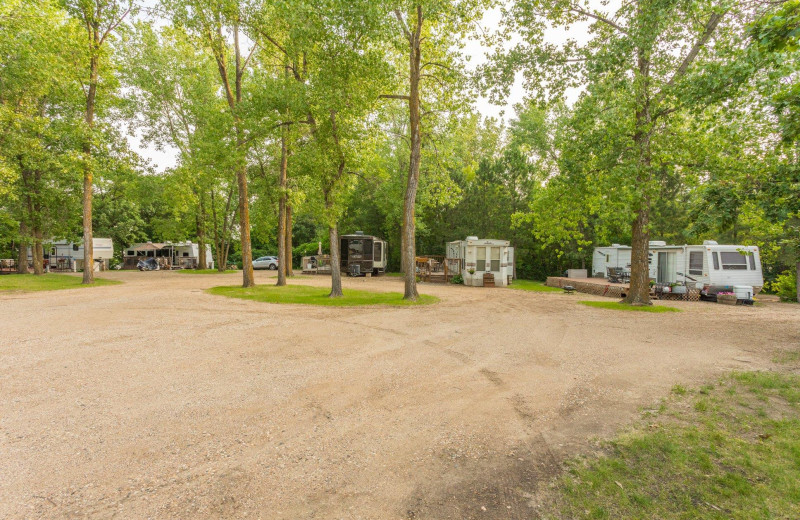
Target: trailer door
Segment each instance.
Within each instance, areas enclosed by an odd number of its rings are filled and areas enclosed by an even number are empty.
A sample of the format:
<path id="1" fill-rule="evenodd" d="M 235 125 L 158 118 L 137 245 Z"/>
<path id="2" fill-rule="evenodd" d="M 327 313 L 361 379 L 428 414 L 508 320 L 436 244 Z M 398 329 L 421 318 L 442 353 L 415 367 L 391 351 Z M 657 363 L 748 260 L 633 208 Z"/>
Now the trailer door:
<path id="1" fill-rule="evenodd" d="M 676 252 L 658 252 L 657 281 L 659 283 L 673 283 L 677 281 L 676 270 Z"/>

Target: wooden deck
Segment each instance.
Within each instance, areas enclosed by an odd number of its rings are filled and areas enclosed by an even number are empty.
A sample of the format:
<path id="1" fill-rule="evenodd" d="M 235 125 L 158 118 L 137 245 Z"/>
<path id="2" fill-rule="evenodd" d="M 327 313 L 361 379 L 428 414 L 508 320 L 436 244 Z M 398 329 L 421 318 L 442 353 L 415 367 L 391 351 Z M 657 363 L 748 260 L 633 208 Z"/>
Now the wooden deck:
<path id="1" fill-rule="evenodd" d="M 612 283 L 603 278 L 592 278 L 580 279 L 561 277 L 548 277 L 544 285 L 555 287 L 563 287 L 569 285 L 575 288 L 575 290 L 584 293 L 613 298 L 623 298 L 627 295 L 629 288 L 629 283 Z M 699 300 L 699 290 L 693 288 L 688 290 L 686 294 L 669 294 L 657 295 L 651 292 L 651 297 L 659 299 L 688 300 L 695 301 Z"/>

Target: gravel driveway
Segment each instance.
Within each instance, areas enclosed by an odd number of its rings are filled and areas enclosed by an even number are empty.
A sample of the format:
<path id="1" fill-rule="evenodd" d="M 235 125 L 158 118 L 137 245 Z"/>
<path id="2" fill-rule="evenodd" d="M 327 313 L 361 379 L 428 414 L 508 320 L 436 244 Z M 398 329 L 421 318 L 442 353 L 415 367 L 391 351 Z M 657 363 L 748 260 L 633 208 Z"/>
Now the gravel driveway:
<path id="1" fill-rule="evenodd" d="M 575 304 L 592 296 L 421 284 L 420 291 L 441 297 L 439 304 L 416 307 L 323 308 L 259 303 L 207 295 L 202 288 L 240 282 L 240 275 L 189 275 L 167 272 L 116 272 L 103 275 L 125 281 L 123 285 L 39 293 L 0 293 L 0 518 L 126 518 L 401 519 L 536 518 L 537 491 L 568 457 L 588 448 L 593 439 L 612 435 L 677 384 L 696 385 L 731 370 L 769 369 L 777 351 L 800 345 L 800 306 L 774 303 L 753 307 L 733 307 L 704 303 L 668 302 L 685 313 L 622 313 Z M 401 278 L 345 279 L 345 287 L 402 291 Z M 256 272 L 259 283 L 273 283 L 274 273 Z M 330 279 L 319 277 L 293 283 L 325 285 Z"/>

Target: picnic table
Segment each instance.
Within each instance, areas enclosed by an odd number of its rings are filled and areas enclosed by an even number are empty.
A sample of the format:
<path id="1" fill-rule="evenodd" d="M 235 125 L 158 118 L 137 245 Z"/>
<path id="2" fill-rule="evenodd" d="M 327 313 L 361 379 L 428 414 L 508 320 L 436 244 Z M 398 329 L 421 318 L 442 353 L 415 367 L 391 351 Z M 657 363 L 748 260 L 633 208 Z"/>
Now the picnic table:
<path id="1" fill-rule="evenodd" d="M 16 272 L 16 261 L 13 259 L 0 259 L 0 273 L 11 273 Z"/>
<path id="2" fill-rule="evenodd" d="M 607 267 L 607 276 L 609 281 L 613 283 L 628 283 L 630 280 L 630 273 L 623 268 Z"/>

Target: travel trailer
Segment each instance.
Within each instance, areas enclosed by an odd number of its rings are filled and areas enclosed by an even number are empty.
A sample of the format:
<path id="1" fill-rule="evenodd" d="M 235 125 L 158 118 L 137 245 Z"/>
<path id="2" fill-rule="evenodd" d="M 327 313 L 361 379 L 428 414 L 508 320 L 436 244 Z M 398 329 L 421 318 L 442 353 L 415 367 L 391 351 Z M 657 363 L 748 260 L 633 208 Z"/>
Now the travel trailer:
<path id="1" fill-rule="evenodd" d="M 447 243 L 447 259 L 461 259 L 461 273 L 465 286 L 483 286 L 492 283 L 496 286 L 507 286 L 514 278 L 514 249 L 508 240 L 480 239 L 474 235 L 462 240 Z"/>
<path id="2" fill-rule="evenodd" d="M 758 247 L 754 246 L 728 245 L 721 245 L 714 241 L 709 240 L 700 245 L 668 245 L 662 241 L 650 241 L 649 246 L 649 278 L 659 284 L 681 283 L 701 289 L 704 294 L 713 295 L 720 291 L 731 290 L 735 286 L 752 286 L 754 296 L 763 288 L 763 276 Z M 631 247 L 614 243 L 611 247 L 596 247 L 593 254 L 592 269 L 595 277 L 607 277 L 608 268 L 619 268 L 629 271 L 631 262 Z"/>
<path id="3" fill-rule="evenodd" d="M 44 261 L 50 270 L 69 271 L 76 271 L 83 270 L 84 265 L 84 249 L 82 243 L 75 243 L 63 240 L 44 243 Z M 93 249 L 94 271 L 108 270 L 110 260 L 115 253 L 112 238 L 93 238 Z M 28 260 L 32 262 L 32 252 L 29 246 L 28 251 Z"/>
<path id="4" fill-rule="evenodd" d="M 385 241 L 375 236 L 364 235 L 360 230 L 353 234 L 340 236 L 340 268 L 341 272 L 354 276 L 380 275 L 385 273 L 387 262 L 387 245 Z"/>
<path id="5" fill-rule="evenodd" d="M 156 243 L 150 242 L 134 244 L 126 248 L 123 252 L 123 269 L 137 270 L 138 261 L 154 258 L 163 269 L 193 269 L 198 268 L 199 257 L 199 245 L 190 241 L 174 243 L 170 242 L 164 243 Z M 199 266 L 202 269 L 214 269 L 214 261 L 210 244 L 206 244 L 206 266 Z"/>

